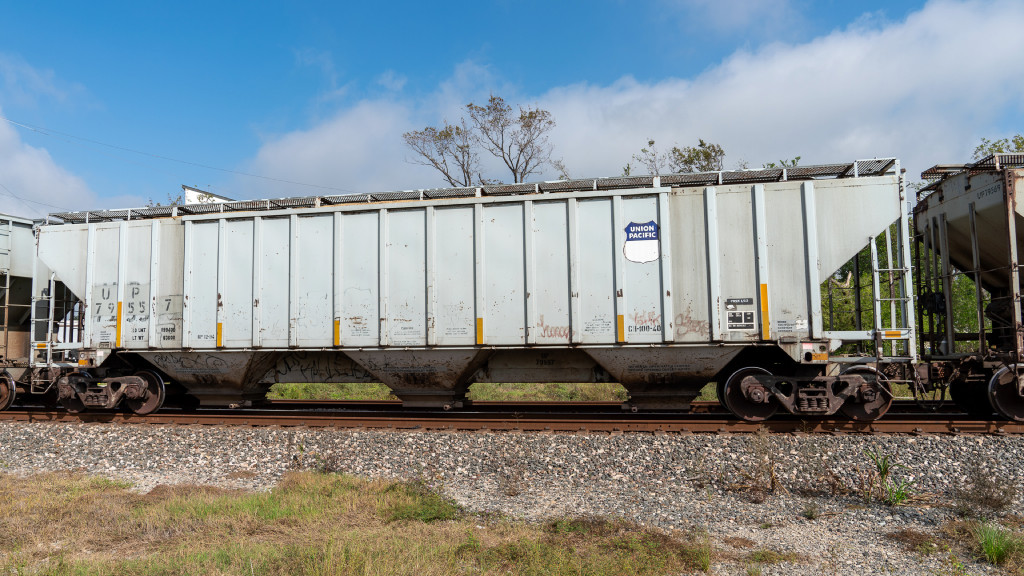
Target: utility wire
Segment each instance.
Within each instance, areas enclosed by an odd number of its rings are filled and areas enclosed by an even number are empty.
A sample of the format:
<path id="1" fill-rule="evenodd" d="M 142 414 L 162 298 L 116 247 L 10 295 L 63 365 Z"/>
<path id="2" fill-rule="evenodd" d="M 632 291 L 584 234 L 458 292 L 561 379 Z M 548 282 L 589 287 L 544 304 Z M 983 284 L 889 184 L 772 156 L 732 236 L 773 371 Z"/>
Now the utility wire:
<path id="1" fill-rule="evenodd" d="M 19 196 L 14 193 L 2 183 L 0 183 L 0 187 L 10 196 L 26 205 L 31 210 L 39 214 L 46 216 L 36 208 L 32 207 L 29 203 L 36 204 L 63 211 L 69 211 L 65 208 L 43 202 L 25 199 Z"/>
<path id="2" fill-rule="evenodd" d="M 271 177 L 234 170 L 222 168 L 156 154 L 116 145 L 74 135 L 38 126 L 30 125 L 1 116 L 0 119 L 11 124 L 47 136 L 59 135 L 92 144 L 159 159 L 221 172 L 282 183 L 321 189 L 337 191 L 347 193 L 356 193 L 351 190 L 328 186 L 307 183 Z"/>

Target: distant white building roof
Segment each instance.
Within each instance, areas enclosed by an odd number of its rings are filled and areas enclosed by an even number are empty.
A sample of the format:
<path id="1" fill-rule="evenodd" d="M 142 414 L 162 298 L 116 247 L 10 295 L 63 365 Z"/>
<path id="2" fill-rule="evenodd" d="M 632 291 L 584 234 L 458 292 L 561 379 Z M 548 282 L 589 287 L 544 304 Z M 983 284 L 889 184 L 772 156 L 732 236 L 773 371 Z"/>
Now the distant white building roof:
<path id="1" fill-rule="evenodd" d="M 229 198 L 199 189 L 184 185 L 181 186 L 184 192 L 184 204 L 204 204 L 228 202 L 234 201 L 234 199 Z"/>

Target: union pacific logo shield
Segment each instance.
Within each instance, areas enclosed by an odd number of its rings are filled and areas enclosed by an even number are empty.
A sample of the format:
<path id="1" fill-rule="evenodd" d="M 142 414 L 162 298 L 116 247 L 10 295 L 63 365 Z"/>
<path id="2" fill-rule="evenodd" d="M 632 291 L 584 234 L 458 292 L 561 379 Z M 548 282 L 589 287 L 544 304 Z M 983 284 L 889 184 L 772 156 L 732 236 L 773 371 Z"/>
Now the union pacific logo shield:
<path id="1" fill-rule="evenodd" d="M 633 262 L 643 263 L 657 260 L 660 256 L 659 231 L 658 226 L 653 220 L 645 223 L 630 222 L 625 229 L 626 235 L 623 252 L 626 259 Z"/>

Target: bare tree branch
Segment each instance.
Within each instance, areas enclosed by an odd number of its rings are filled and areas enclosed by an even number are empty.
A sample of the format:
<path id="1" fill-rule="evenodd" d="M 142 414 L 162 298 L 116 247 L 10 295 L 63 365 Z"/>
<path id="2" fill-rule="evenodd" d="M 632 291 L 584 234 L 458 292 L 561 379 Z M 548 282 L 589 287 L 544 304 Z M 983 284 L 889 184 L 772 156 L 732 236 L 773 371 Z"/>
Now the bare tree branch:
<path id="1" fill-rule="evenodd" d="M 634 160 L 645 167 L 648 175 L 658 176 L 665 165 L 669 154 L 665 153 L 658 154 L 654 139 L 649 139 L 646 147 L 641 149 L 640 153 L 632 156 Z"/>
<path id="2" fill-rule="evenodd" d="M 503 162 L 512 174 L 514 183 L 523 182 L 527 176 L 536 172 L 543 165 L 551 162 L 552 147 L 548 140 L 548 133 L 554 128 L 555 123 L 550 112 L 539 108 L 519 107 L 519 115 L 499 96 L 491 95 L 486 106 L 481 106 L 471 103 L 466 106 L 474 127 L 476 140 L 483 148 Z"/>
<path id="3" fill-rule="evenodd" d="M 450 185 L 457 187 L 473 186 L 475 175 L 480 182 L 478 155 L 472 146 L 474 138 L 464 119 L 460 119 L 458 124 L 448 124 L 446 120 L 440 129 L 430 126 L 421 130 L 404 133 L 403 140 L 418 156 L 409 162 L 432 167 L 440 172 Z"/>

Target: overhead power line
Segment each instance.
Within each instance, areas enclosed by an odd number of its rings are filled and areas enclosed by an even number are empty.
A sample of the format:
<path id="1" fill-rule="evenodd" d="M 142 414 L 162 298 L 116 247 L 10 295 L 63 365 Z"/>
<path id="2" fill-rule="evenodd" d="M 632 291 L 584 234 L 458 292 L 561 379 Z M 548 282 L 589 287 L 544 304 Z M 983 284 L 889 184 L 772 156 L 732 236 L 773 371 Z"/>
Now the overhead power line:
<path id="1" fill-rule="evenodd" d="M 46 215 L 29 204 L 29 203 L 65 211 L 67 210 L 67 208 L 34 200 L 27 199 L 17 195 L 1 182 L 0 185 L 0 189 L 6 192 L 7 195 L 22 203 L 28 208 L 42 215 Z"/>
<path id="2" fill-rule="evenodd" d="M 51 136 L 58 135 L 87 143 L 158 159 L 241 176 L 306 187 L 349 193 L 356 193 L 351 190 L 329 186 L 307 183 L 233 170 L 175 158 L 108 143 L 47 128 L 24 123 L 0 115 L 0 119 L 12 125 L 20 127 L 45 136 Z"/>

